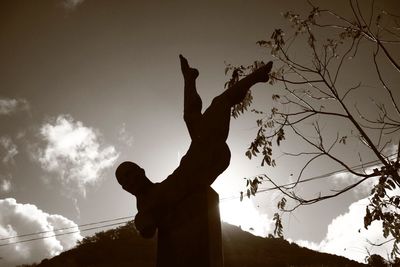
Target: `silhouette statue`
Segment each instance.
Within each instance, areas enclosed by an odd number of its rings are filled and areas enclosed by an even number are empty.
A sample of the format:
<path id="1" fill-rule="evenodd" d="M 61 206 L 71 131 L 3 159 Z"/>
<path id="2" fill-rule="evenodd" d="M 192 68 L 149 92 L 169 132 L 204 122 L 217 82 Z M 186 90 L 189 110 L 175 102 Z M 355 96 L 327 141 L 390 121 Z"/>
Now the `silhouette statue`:
<path id="1" fill-rule="evenodd" d="M 202 225 L 183 225 L 187 224 L 193 224 L 194 220 L 190 221 L 186 217 L 197 216 L 188 210 L 198 209 L 199 216 L 212 217 L 212 219 L 196 220 L 196 224 L 209 224 L 207 230 L 220 235 L 220 228 L 218 206 L 218 195 L 209 187 L 228 166 L 230 161 L 230 151 L 226 143 L 228 135 L 232 107 L 242 101 L 250 88 L 257 83 L 269 81 L 269 73 L 272 67 L 272 61 L 261 67 L 231 86 L 221 94 L 214 98 L 210 105 L 202 115 L 202 101 L 196 90 L 196 80 L 199 75 L 198 70 L 190 67 L 186 59 L 180 54 L 180 61 L 184 82 L 184 113 L 183 117 L 191 138 L 191 143 L 187 153 L 183 156 L 177 169 L 163 181 L 159 183 L 153 183 L 147 178 L 144 170 L 136 164 L 128 161 L 120 164 L 116 171 L 116 177 L 123 189 L 136 196 L 138 213 L 135 218 L 135 226 L 142 237 L 147 238 L 153 237 L 158 227 L 158 249 L 157 266 L 218 266 L 196 262 L 185 262 L 175 247 L 168 243 L 175 243 L 171 234 L 176 224 L 180 224 L 179 228 L 192 229 Z M 189 233 L 184 233 L 185 238 L 192 238 Z M 202 232 L 194 238 L 202 239 Z M 182 258 L 179 262 L 171 258 Z M 209 237 L 207 242 L 212 242 Z M 214 212 L 210 213 L 211 208 Z"/>

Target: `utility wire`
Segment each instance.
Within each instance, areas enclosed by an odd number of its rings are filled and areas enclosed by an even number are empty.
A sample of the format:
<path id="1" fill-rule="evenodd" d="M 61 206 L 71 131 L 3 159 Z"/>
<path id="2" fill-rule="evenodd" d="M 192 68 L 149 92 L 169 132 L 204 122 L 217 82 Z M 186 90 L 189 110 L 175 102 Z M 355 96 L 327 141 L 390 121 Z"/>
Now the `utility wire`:
<path id="1" fill-rule="evenodd" d="M 63 233 L 56 234 L 48 236 L 34 238 L 25 240 L 17 241 L 9 243 L 4 244 L 0 244 L 0 247 L 22 243 L 40 240 L 43 239 L 49 238 L 66 235 L 83 232 L 86 231 L 98 229 L 113 226 L 123 224 L 128 222 L 131 220 L 128 220 L 126 221 L 100 226 L 90 228 L 79 230 Z"/>
<path id="2" fill-rule="evenodd" d="M 135 216 L 127 216 L 113 219 L 79 225 L 75 226 L 56 229 L 52 230 L 33 233 L 14 236 L 0 239 L 0 241 L 3 241 L 11 239 L 36 235 L 65 230 L 82 227 L 104 223 L 132 218 Z M 48 236 L 33 238 L 4 244 L 0 244 L 0 247 L 21 243 L 35 241 L 43 239 L 48 238 L 77 233 L 118 225 L 129 222 L 130 220 L 126 221 L 104 225 L 65 233 L 60 233 Z M 293 185 L 297 183 L 302 183 L 324 178 L 327 178 L 335 174 L 347 171 L 347 169 L 343 169 L 301 180 L 297 182 L 294 182 L 279 186 L 268 188 L 258 190 L 257 193 L 265 192 L 275 190 L 282 187 Z M 381 161 L 375 160 L 365 163 L 361 164 L 351 167 L 351 169 L 357 170 L 365 167 L 369 167 Z M 232 197 L 221 198 L 220 201 L 227 201 L 225 200 L 241 198 L 236 196 L 230 196 Z M 398 154 L 395 153 L 387 157 L 389 158 Z"/>
<path id="3" fill-rule="evenodd" d="M 5 238 L 1 238 L 0 241 L 9 240 L 9 239 L 25 237 L 36 235 L 45 234 L 45 233 L 54 232 L 76 228 L 99 224 L 115 221 L 129 219 L 127 218 L 132 218 L 135 216 L 127 216 L 125 217 L 121 217 L 113 219 L 106 220 L 95 222 L 78 225 L 69 227 L 61 228 L 50 230 L 33 233 L 23 234 L 9 237 Z"/>
<path id="4" fill-rule="evenodd" d="M 338 170 L 324 174 L 312 177 L 295 182 L 290 183 L 278 186 L 257 190 L 257 193 L 260 193 L 275 190 L 280 188 L 311 181 L 325 178 L 329 178 L 331 176 L 335 174 L 347 171 L 349 170 L 345 168 L 342 169 Z M 380 162 L 380 160 L 375 160 L 369 162 L 353 166 L 349 169 L 357 170 L 361 169 L 365 167 L 370 167 L 375 165 L 375 164 Z M 240 196 L 233 196 L 227 197 L 219 199 L 222 201 L 240 198 Z M 398 154 L 396 153 L 392 154 L 387 157 L 389 158 Z M 260 176 L 262 175 L 257 175 Z"/>

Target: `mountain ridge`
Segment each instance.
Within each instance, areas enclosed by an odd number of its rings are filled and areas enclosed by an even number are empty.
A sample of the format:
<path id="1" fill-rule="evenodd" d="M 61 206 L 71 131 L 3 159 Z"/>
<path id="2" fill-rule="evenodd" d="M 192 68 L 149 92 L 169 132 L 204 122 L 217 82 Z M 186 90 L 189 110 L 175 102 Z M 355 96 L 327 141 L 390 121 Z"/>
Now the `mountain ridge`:
<path id="1" fill-rule="evenodd" d="M 272 266 L 276 267 L 291 266 L 295 267 L 298 266 L 310 267 L 317 266 L 338 266 L 349 267 L 368 266 L 341 256 L 318 252 L 298 246 L 298 245 L 279 238 L 264 238 L 256 236 L 242 230 L 238 227 L 224 223 L 222 225 L 222 236 L 224 263 L 224 267 L 247 267 Z M 25 265 L 23 266 L 52 267 L 81 267 L 85 266 L 98 267 L 115 266 L 126 267 L 131 266 L 154 267 L 156 263 L 156 239 L 144 239 L 140 237 L 134 228 L 133 222 L 130 222 L 125 225 L 115 229 L 99 232 L 92 236 L 84 238 L 76 247 L 50 259 L 44 259 L 39 264 Z"/>

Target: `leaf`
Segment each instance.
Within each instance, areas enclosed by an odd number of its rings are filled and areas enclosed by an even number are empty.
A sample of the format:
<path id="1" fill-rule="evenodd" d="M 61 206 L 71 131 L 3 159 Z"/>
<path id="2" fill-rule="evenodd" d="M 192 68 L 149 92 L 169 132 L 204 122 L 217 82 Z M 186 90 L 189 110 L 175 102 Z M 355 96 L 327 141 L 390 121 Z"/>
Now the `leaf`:
<path id="1" fill-rule="evenodd" d="M 247 150 L 245 154 L 251 161 L 252 155 L 252 154 L 250 150 Z"/>
<path id="2" fill-rule="evenodd" d="M 399 198 L 398 196 L 394 198 L 393 202 L 396 207 L 399 207 L 400 201 L 400 196 Z"/>
<path id="3" fill-rule="evenodd" d="M 396 187 L 395 183 L 390 179 L 389 179 L 386 181 L 389 187 L 389 189 L 390 189 L 394 190 Z"/>
<path id="4" fill-rule="evenodd" d="M 278 132 L 277 133 L 277 139 L 276 141 L 278 146 L 279 146 L 281 141 L 284 140 L 285 140 L 285 134 L 283 128 L 280 128 Z"/>
<path id="5" fill-rule="evenodd" d="M 278 203 L 277 205 L 278 209 L 283 210 L 285 209 L 285 206 L 287 201 L 285 197 L 283 197 Z"/>
<path id="6" fill-rule="evenodd" d="M 275 222 L 275 224 L 274 235 L 280 237 L 278 238 L 283 238 L 283 228 L 280 215 L 277 213 L 275 213 L 273 219 Z"/>
<path id="7" fill-rule="evenodd" d="M 232 68 L 232 67 L 230 64 L 226 66 L 224 72 L 226 76 L 227 74 Z"/>
<path id="8" fill-rule="evenodd" d="M 266 162 L 268 166 L 271 166 L 271 157 L 266 153 L 263 158 L 262 167 L 263 165 L 263 163 Z"/>
<path id="9" fill-rule="evenodd" d="M 383 229 L 383 235 L 386 239 L 388 237 L 389 233 L 389 228 L 386 226 L 384 226 Z"/>
<path id="10" fill-rule="evenodd" d="M 276 94 L 273 94 L 272 97 L 273 100 L 276 101 L 280 99 L 280 96 Z"/>
<path id="11" fill-rule="evenodd" d="M 372 216 L 368 207 L 366 209 L 366 214 L 364 218 L 364 227 L 366 230 L 371 223 L 372 221 Z"/>
<path id="12" fill-rule="evenodd" d="M 251 185 L 250 190 L 251 195 L 255 196 L 256 191 L 254 187 L 252 186 Z"/>
<path id="13" fill-rule="evenodd" d="M 313 34 L 311 32 L 309 35 L 308 42 L 309 46 L 313 48 L 315 47 L 315 42 L 316 40 Z"/>
<path id="14" fill-rule="evenodd" d="M 339 143 L 344 143 L 342 144 L 346 145 L 346 142 L 347 136 L 344 136 L 340 138 Z"/>
<path id="15" fill-rule="evenodd" d="M 255 182 L 254 179 L 252 183 L 251 181 L 251 191 L 252 195 L 255 195 L 256 191 L 257 193 L 258 187 L 258 182 Z"/>
<path id="16" fill-rule="evenodd" d="M 266 46 L 264 45 L 268 44 L 268 42 L 264 40 L 259 40 L 261 41 L 257 41 L 256 44 L 260 46 Z"/>

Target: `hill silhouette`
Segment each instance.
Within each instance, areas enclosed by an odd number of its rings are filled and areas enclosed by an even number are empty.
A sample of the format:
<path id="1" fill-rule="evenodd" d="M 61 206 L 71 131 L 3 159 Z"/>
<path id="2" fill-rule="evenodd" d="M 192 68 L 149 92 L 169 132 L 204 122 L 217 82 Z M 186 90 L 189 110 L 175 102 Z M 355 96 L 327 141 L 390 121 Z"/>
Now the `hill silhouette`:
<path id="1" fill-rule="evenodd" d="M 340 266 L 344 267 L 361 266 L 366 266 L 365 264 L 361 264 L 343 257 L 318 252 L 292 244 L 283 239 L 275 238 L 263 238 L 255 236 L 243 231 L 238 227 L 227 224 L 223 224 L 222 229 L 222 235 L 225 267 L 257 267 L 261 266 L 265 267 L 272 266 L 276 267 L 285 266 L 302 266 L 306 267 L 321 266 Z M 113 266 L 126 267 L 130 266 L 155 267 L 156 245 L 156 239 L 144 239 L 140 237 L 134 228 L 132 221 L 125 225 L 108 231 L 99 232 L 92 236 L 84 238 L 76 247 L 57 256 L 50 259 L 43 260 L 40 264 L 30 266 L 45 267 L 79 267 L 83 266 L 100 267 Z"/>

